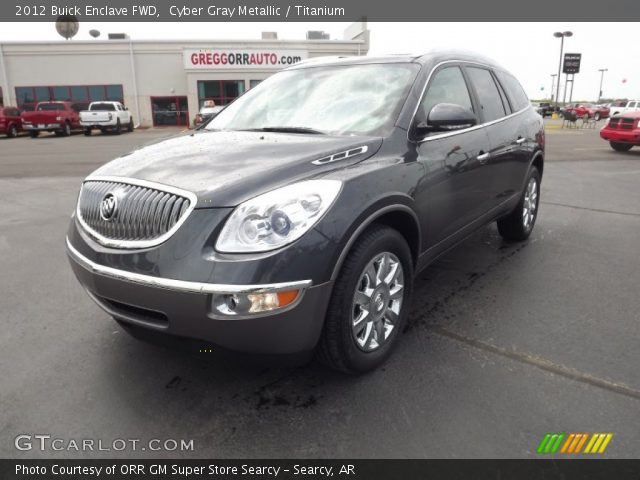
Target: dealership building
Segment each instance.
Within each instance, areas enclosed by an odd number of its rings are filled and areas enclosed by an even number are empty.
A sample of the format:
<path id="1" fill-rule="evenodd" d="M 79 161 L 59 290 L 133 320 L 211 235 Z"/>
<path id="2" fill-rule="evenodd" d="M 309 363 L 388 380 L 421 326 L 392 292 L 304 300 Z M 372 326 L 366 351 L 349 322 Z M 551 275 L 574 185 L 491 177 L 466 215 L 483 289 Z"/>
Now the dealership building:
<path id="1" fill-rule="evenodd" d="M 195 41 L 133 40 L 124 35 L 110 35 L 110 40 L 39 42 L 4 42 L 0 44 L 0 104 L 19 107 L 25 110 L 33 109 L 37 102 L 51 100 L 72 101 L 75 109 L 84 109 L 90 101 L 108 100 L 121 101 L 130 109 L 137 124 L 144 127 L 159 126 L 189 126 L 205 100 L 212 100 L 218 105 L 225 105 L 275 72 L 290 65 L 315 57 L 366 55 L 369 45 L 369 33 L 365 22 L 357 22 L 345 29 L 343 40 L 332 40 L 320 32 L 308 32 L 305 40 L 279 40 L 275 32 L 263 32 L 261 40 L 199 40 Z"/>

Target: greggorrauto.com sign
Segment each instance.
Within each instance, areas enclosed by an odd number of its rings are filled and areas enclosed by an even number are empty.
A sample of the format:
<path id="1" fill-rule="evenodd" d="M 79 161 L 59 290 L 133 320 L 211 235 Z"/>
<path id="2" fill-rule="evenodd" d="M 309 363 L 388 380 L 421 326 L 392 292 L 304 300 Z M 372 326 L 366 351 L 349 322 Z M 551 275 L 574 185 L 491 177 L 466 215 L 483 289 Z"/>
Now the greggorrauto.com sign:
<path id="1" fill-rule="evenodd" d="M 227 68 L 280 69 L 294 64 L 308 58 L 308 52 L 303 50 L 237 49 L 203 49 L 184 49 L 184 63 L 185 69 L 223 69 Z"/>

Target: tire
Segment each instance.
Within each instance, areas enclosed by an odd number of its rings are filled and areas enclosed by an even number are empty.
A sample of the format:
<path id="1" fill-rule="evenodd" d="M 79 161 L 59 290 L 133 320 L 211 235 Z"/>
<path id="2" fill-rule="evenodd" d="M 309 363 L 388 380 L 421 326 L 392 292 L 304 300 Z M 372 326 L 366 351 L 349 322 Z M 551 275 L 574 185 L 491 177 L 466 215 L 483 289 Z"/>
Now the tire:
<path id="1" fill-rule="evenodd" d="M 497 221 L 497 225 L 499 233 L 505 240 L 513 242 L 525 241 L 530 235 L 533 229 L 537 217 L 540 195 L 540 175 L 537 167 L 532 167 L 529 172 L 523 193 L 518 204 L 511 214 Z"/>
<path id="2" fill-rule="evenodd" d="M 29 132 L 31 138 L 36 138 L 38 137 L 40 132 L 39 131 L 35 131 L 33 130 Z"/>
<path id="3" fill-rule="evenodd" d="M 630 150 L 633 146 L 632 144 L 623 143 L 610 141 L 610 146 L 616 151 L 625 152 Z"/>
<path id="4" fill-rule="evenodd" d="M 130 133 L 132 133 L 134 130 L 133 118 L 131 117 L 127 127 L 127 131 Z"/>
<path id="5" fill-rule="evenodd" d="M 90 128 L 85 128 L 83 132 L 85 136 L 91 136 L 92 134 L 92 129 Z"/>
<path id="6" fill-rule="evenodd" d="M 65 121 L 63 128 L 61 132 L 61 136 L 70 136 L 71 134 L 71 127 L 69 123 L 70 122 Z"/>
<path id="7" fill-rule="evenodd" d="M 594 120 L 597 122 L 601 119 L 601 117 L 600 113 L 596 112 L 594 116 Z"/>
<path id="8" fill-rule="evenodd" d="M 122 133 L 122 129 L 121 124 L 119 119 L 118 118 L 114 132 L 116 135 L 120 135 Z"/>
<path id="9" fill-rule="evenodd" d="M 18 135 L 18 130 L 15 124 L 12 124 L 9 128 L 9 129 L 7 133 L 7 137 L 12 138 L 16 138 Z"/>
<path id="10" fill-rule="evenodd" d="M 333 288 L 322 334 L 317 350 L 318 359 L 332 369 L 351 374 L 368 372 L 381 365 L 391 353 L 403 328 L 409 308 L 413 276 L 413 264 L 410 250 L 404 238 L 397 230 L 381 225 L 373 225 L 362 234 L 348 254 Z M 388 281 L 377 282 L 381 269 L 385 271 Z M 362 317 L 355 328 L 353 322 Z M 377 342 L 383 335 L 385 340 Z M 381 262 L 384 258 L 386 268 Z"/>

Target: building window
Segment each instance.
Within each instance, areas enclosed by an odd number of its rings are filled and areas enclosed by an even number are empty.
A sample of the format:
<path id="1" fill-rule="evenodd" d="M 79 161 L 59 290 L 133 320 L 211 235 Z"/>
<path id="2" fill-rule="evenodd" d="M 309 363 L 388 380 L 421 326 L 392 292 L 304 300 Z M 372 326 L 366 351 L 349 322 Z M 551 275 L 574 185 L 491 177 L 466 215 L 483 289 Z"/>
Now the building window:
<path id="1" fill-rule="evenodd" d="M 213 100 L 216 105 L 226 105 L 231 102 L 236 98 L 244 93 L 245 88 L 245 84 L 243 80 L 208 80 L 206 81 L 198 81 L 198 96 L 199 108 L 202 108 L 206 100 Z"/>
<path id="2" fill-rule="evenodd" d="M 17 102 L 19 107 L 25 109 L 33 109 L 33 104 L 43 101 L 68 101 L 75 102 L 79 108 L 86 108 L 89 102 L 106 100 L 117 101 L 124 103 L 123 89 L 122 85 L 93 85 L 85 86 L 49 86 L 27 87 L 15 87 Z"/>
<path id="3" fill-rule="evenodd" d="M 187 98 L 186 96 L 172 96 L 170 97 L 151 97 L 151 101 L 153 121 L 153 126 L 188 126 L 189 120 Z"/>

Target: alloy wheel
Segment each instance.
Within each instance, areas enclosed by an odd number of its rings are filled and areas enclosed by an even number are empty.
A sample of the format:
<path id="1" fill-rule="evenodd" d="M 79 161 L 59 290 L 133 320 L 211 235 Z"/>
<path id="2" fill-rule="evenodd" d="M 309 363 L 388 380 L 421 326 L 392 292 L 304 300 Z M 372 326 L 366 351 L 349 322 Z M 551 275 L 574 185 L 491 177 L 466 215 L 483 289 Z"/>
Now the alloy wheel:
<path id="1" fill-rule="evenodd" d="M 389 252 L 384 252 L 377 255 L 367 264 L 359 279 L 354 296 L 352 310 L 352 334 L 358 348 L 366 352 L 370 352 L 379 349 L 389 338 L 398 323 L 403 304 L 405 281 L 402 265 L 397 256 Z"/>
<path id="2" fill-rule="evenodd" d="M 529 230 L 533 225 L 536 215 L 538 195 L 538 188 L 536 179 L 532 177 L 529 181 L 526 190 L 523 205 L 523 213 L 522 217 L 525 230 Z"/>

